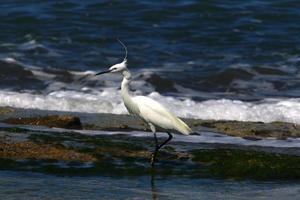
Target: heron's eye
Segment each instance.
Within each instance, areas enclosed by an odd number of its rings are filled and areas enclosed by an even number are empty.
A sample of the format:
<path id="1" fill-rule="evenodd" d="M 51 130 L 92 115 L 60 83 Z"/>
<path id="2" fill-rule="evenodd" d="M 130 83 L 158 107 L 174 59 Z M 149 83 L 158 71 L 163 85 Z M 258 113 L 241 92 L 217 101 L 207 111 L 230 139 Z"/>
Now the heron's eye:
<path id="1" fill-rule="evenodd" d="M 112 71 L 116 70 L 118 68 L 112 68 Z"/>

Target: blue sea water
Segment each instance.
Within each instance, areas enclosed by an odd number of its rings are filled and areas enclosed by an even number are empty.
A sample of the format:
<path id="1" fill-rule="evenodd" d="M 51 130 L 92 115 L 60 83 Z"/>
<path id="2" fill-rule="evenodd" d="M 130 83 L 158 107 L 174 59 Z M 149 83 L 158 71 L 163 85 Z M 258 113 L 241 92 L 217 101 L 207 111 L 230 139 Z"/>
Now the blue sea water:
<path id="1" fill-rule="evenodd" d="M 33 65 L 41 68 L 45 71 L 58 76 L 64 83 L 73 78 L 62 73 L 68 70 L 84 71 L 104 69 L 122 59 L 124 51 L 115 39 L 120 38 L 129 48 L 129 66 L 131 70 L 145 69 L 160 70 L 154 73 L 167 81 L 166 88 L 162 88 L 153 80 L 155 86 L 162 92 L 172 92 L 172 83 L 197 91 L 208 93 L 214 93 L 215 98 L 221 97 L 249 99 L 259 99 L 267 97 L 299 97 L 300 85 L 299 81 L 300 41 L 299 37 L 300 29 L 300 6 L 298 1 L 289 0 L 259 1 L 252 0 L 246 1 L 188 1 L 184 0 L 170 1 L 81 1 L 77 0 L 61 1 L 43 1 L 39 0 L 25 1 L 12 0 L 1 2 L 0 44 L 0 56 L 13 58 L 27 65 Z M 48 83 L 41 83 L 34 86 L 19 86 L 18 89 L 44 89 Z M 1 82 L 13 80 L 15 73 L 8 77 L 2 78 Z"/>
<path id="2" fill-rule="evenodd" d="M 0 198 L 9 200 L 18 199 L 62 199 L 66 200 L 70 199 L 74 200 L 81 199 L 174 199 L 185 199 L 190 200 L 199 199 L 204 200 L 213 199 L 230 199 L 234 200 L 257 199 L 284 199 L 289 200 L 298 199 L 300 194 L 299 183 L 293 182 L 269 181 L 271 182 L 243 181 L 237 181 L 210 179 L 196 179 L 168 177 L 168 178 L 155 177 L 153 178 L 145 176 L 139 177 L 111 177 L 107 176 L 87 177 L 65 177 L 46 175 L 37 173 L 1 171 L 0 174 Z"/>
<path id="3" fill-rule="evenodd" d="M 229 0 L 201 1 L 186 0 L 164 1 L 82 1 L 76 0 L 54 1 L 30 0 L 32 1 L 7 0 L 0 3 L 0 106 L 13 106 L 17 107 L 84 112 L 93 112 L 126 113 L 118 92 L 120 81 L 118 76 L 105 76 L 97 78 L 91 76 L 81 79 L 85 75 L 100 71 L 122 60 L 125 51 L 115 38 L 121 39 L 129 49 L 128 66 L 135 76 L 132 88 L 136 94 L 143 94 L 160 100 L 171 107 L 179 116 L 208 119 L 220 119 L 250 121 L 285 121 L 300 124 L 300 38 L 300 6 L 298 1 L 290 0 L 233 1 Z"/>

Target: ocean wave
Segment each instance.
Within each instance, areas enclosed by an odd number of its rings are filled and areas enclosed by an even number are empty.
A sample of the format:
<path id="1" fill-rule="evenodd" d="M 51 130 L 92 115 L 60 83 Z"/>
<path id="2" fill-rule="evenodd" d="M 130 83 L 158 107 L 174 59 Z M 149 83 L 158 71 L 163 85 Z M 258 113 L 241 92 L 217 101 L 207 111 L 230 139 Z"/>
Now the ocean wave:
<path id="1" fill-rule="evenodd" d="M 182 98 L 167 96 L 163 96 L 156 92 L 152 92 L 148 96 L 160 102 L 176 114 L 181 117 L 204 119 L 221 120 L 254 121 L 267 122 L 278 121 L 295 123 L 300 124 L 300 98 L 276 99 L 266 99 L 254 102 L 248 102 L 237 100 L 222 99 L 201 101 L 197 102 L 187 98 Z M 23 108 L 64 111 L 94 113 L 106 113 L 123 114 L 127 113 L 126 109 L 123 104 L 119 91 L 115 88 L 106 88 L 101 91 L 92 91 L 87 88 L 82 88 L 82 91 L 72 91 L 64 90 L 52 92 L 44 95 L 38 94 L 24 93 L 0 90 L 0 106 L 9 106 Z"/>
<path id="2" fill-rule="evenodd" d="M 25 108 L 94 113 L 109 113 L 122 114 L 127 113 L 118 90 L 120 80 L 120 76 L 103 76 L 100 80 L 93 76 L 94 71 L 86 71 L 82 72 L 59 69 L 45 69 L 33 66 L 29 66 L 22 63 L 11 58 L 7 57 L 0 60 L 2 90 L 0 90 L 0 106 L 9 106 Z M 210 92 L 202 92 L 186 88 L 149 70 L 144 70 L 136 71 L 137 77 L 132 83 L 132 87 L 137 95 L 144 94 L 160 102 L 181 117 L 220 120 L 257 121 L 267 122 L 278 121 L 296 123 L 300 124 L 300 98 L 268 98 L 258 101 L 253 102 L 220 98 L 216 99 L 214 95 L 209 96 Z M 153 90 L 161 92 L 170 91 L 172 93 L 161 95 Z M 195 97 L 203 101 L 194 101 Z"/>

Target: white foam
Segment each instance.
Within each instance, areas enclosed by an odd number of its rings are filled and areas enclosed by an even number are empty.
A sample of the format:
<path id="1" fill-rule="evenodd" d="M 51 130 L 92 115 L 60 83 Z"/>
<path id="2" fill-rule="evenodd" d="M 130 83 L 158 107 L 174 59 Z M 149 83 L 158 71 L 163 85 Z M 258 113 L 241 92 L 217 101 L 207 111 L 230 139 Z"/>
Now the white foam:
<path id="1" fill-rule="evenodd" d="M 115 101 L 110 101 L 109 91 L 105 90 L 104 92 L 100 92 L 97 94 L 87 94 L 83 92 L 67 91 L 63 91 L 53 92 L 46 95 L 42 95 L 26 93 L 22 93 L 6 91 L 0 91 L 0 106 L 9 106 L 21 108 L 26 108 L 47 110 L 68 111 L 80 112 L 95 113 L 111 113 L 109 112 L 118 113 L 122 113 L 125 111 L 123 108 L 117 109 L 121 106 L 121 102 Z"/>
<path id="2" fill-rule="evenodd" d="M 210 100 L 199 102 L 194 101 L 188 98 L 181 98 L 183 99 L 167 96 L 163 96 L 155 92 L 151 92 L 148 96 L 160 102 L 181 117 L 197 118 L 202 119 L 227 120 L 250 121 L 260 121 L 265 122 L 280 121 L 300 124 L 300 98 L 278 99 L 268 99 L 258 102 L 245 102 L 237 100 L 222 99 L 216 100 Z M 80 91 L 62 90 L 49 93 L 44 95 L 40 94 L 23 93 L 0 90 L 0 106 L 9 106 L 23 108 L 79 112 L 96 113 L 107 113 L 122 114 L 127 113 L 126 109 L 123 104 L 122 99 L 118 90 L 114 88 L 106 88 L 101 91 L 96 91 L 85 87 Z"/>
<path id="3" fill-rule="evenodd" d="M 262 101 L 258 102 L 245 102 L 237 100 L 222 99 L 216 100 L 209 100 L 201 102 L 197 102 L 187 99 L 181 101 L 177 99 L 170 97 L 163 97 L 157 93 L 153 93 L 148 95 L 155 99 L 159 100 L 166 105 L 178 115 L 184 117 L 188 117 L 204 119 L 226 120 L 249 121 L 260 121 L 265 122 L 280 121 L 296 123 L 300 123 L 300 98 L 282 99 L 266 99 Z"/>

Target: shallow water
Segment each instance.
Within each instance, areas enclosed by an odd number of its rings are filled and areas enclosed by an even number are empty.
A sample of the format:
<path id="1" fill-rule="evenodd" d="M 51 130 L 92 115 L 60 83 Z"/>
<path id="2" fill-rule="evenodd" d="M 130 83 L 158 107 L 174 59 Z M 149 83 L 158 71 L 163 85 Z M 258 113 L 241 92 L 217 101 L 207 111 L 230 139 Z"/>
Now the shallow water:
<path id="1" fill-rule="evenodd" d="M 16 199 L 184 199 L 254 199 L 298 199 L 300 195 L 300 183 L 296 182 L 266 182 L 244 181 L 237 181 L 210 179 L 199 179 L 170 177 L 166 178 L 158 177 L 149 177 L 145 176 L 139 177 L 119 177 L 97 176 L 90 177 L 74 176 L 65 177 L 46 175 L 37 173 L 23 172 L 0 171 L 0 198 L 9 200 Z"/>
<path id="2" fill-rule="evenodd" d="M 300 181 L 272 181 L 234 180 L 210 178 L 204 178 L 200 174 L 187 172 L 195 167 L 185 160 L 171 162 L 160 160 L 157 166 L 157 171 L 148 170 L 148 161 L 136 159 L 138 161 L 130 163 L 138 169 L 143 165 L 147 170 L 140 174 L 129 170 L 131 166 L 123 162 L 112 163 L 111 169 L 103 163 L 106 168 L 101 168 L 101 164 L 96 166 L 90 162 L 83 163 L 75 162 L 63 162 L 52 160 L 18 159 L 14 162 L 6 160 L 0 171 L 0 199 L 118 199 L 238 199 L 298 199 L 300 195 Z M 227 149 L 236 145 L 240 148 L 251 149 L 292 154 L 299 151 L 299 140 L 295 139 L 279 140 L 269 138 L 256 141 L 247 140 L 242 138 L 226 136 L 210 132 L 201 132 L 201 136 L 190 136 L 182 137 L 177 134 L 171 144 L 173 148 L 178 148 L 183 151 L 194 149 L 219 147 L 226 144 Z M 87 140 L 84 138 L 80 139 L 77 134 L 87 135 L 94 138 L 90 141 L 94 141 L 100 137 L 113 138 L 117 137 L 119 142 L 135 139 L 141 139 L 147 141 L 153 135 L 146 132 L 136 131 L 128 132 L 114 131 L 116 132 L 106 131 L 70 130 L 32 126 L 19 126 L 19 128 L 25 128 L 27 131 L 23 133 L 10 133 L 18 140 L 23 141 L 32 130 L 32 134 L 52 136 L 47 139 L 51 141 L 56 138 L 64 144 L 70 147 L 78 145 Z M 174 175 L 168 173 L 164 174 L 161 170 L 165 169 L 169 166 L 173 171 Z M 1 128 L 16 127 L 13 125 L 7 125 L 1 124 Z M 162 133 L 157 134 L 160 140 L 166 135 Z M 123 172 L 113 171 L 117 169 Z M 97 169 L 96 172 L 90 169 Z"/>

